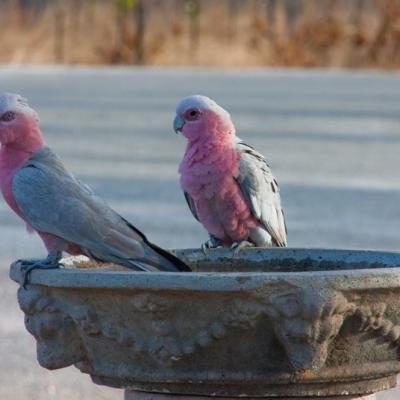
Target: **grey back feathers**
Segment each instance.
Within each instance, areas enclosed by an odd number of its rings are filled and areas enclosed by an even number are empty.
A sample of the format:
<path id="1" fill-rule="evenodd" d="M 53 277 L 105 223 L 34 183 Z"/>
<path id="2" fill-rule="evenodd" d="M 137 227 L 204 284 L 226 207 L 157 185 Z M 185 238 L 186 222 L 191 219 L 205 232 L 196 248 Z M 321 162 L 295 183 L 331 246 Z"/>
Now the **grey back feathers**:
<path id="1" fill-rule="evenodd" d="M 237 180 L 248 204 L 255 218 L 260 221 L 270 235 L 277 246 L 284 247 L 287 245 L 287 231 L 283 211 L 281 206 L 281 202 L 278 185 L 264 157 L 253 148 L 237 138 L 236 148 L 240 155 L 239 175 Z"/>
<path id="2" fill-rule="evenodd" d="M 112 209 L 99 197 L 66 170 L 58 157 L 48 147 L 43 147 L 31 157 L 28 161 L 16 174 L 13 179 L 12 190 L 18 206 L 33 228 L 41 232 L 49 233 L 81 247 L 86 254 L 96 259 L 115 263 L 139 270 L 162 270 L 169 271 L 188 270 L 187 266 L 171 254 L 150 243 L 145 236 L 125 220 Z"/>

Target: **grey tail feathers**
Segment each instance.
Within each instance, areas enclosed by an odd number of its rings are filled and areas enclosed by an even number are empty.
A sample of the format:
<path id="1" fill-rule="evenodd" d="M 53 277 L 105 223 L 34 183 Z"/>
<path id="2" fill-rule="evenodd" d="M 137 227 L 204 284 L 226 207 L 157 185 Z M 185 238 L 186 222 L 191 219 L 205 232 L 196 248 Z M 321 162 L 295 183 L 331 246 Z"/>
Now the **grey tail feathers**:
<path id="1" fill-rule="evenodd" d="M 169 252 L 150 242 L 144 234 L 135 227 L 128 221 L 124 219 L 125 223 L 139 235 L 141 236 L 145 244 L 146 244 L 161 256 L 165 258 L 170 262 L 176 267 L 178 271 L 188 272 L 192 271 L 190 267 L 180 259 Z"/>

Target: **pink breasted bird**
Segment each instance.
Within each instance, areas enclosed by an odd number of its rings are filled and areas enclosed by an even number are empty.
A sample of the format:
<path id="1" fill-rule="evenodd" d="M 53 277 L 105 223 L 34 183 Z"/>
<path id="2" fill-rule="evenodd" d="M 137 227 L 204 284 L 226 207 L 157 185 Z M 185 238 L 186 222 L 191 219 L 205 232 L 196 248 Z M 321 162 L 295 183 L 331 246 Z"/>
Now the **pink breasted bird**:
<path id="1" fill-rule="evenodd" d="M 253 148 L 236 137 L 234 126 L 229 113 L 212 100 L 205 96 L 193 95 L 183 99 L 178 103 L 174 123 L 174 130 L 183 134 L 188 141 L 185 153 L 179 168 L 181 186 L 192 214 L 208 231 L 210 238 L 202 247 L 204 249 L 221 246 L 231 246 L 237 251 L 246 246 L 273 247 L 287 247 L 287 233 L 278 186 L 264 157 Z"/>
<path id="2" fill-rule="evenodd" d="M 139 271 L 177 271 L 189 269 L 183 262 L 168 252 L 149 242 L 145 235 L 119 215 L 85 185 L 67 171 L 57 156 L 45 144 L 39 125 L 38 115 L 20 95 L 6 93 L 0 95 L 0 187 L 5 200 L 15 213 L 25 221 L 29 230 L 38 232 L 47 249 L 48 257 L 42 260 L 20 260 L 27 273 L 34 268 L 58 268 L 63 251 L 72 254 L 83 254 L 96 260 L 111 262 Z"/>

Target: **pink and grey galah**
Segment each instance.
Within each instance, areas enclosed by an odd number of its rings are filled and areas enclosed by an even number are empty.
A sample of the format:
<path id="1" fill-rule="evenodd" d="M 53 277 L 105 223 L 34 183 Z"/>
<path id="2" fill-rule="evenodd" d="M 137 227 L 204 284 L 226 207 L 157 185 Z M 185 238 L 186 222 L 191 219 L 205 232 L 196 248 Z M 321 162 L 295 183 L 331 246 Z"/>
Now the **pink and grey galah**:
<path id="1" fill-rule="evenodd" d="M 5 200 L 15 213 L 25 221 L 29 230 L 38 232 L 47 249 L 48 257 L 42 260 L 22 260 L 22 265 L 27 272 L 35 268 L 59 268 L 63 251 L 75 255 L 82 254 L 96 260 L 116 263 L 138 271 L 186 271 L 190 269 L 183 262 L 168 252 L 149 242 L 144 234 L 119 215 L 87 186 L 82 183 L 66 170 L 57 155 L 46 146 L 39 125 L 38 114 L 30 107 L 25 99 L 16 94 L 0 94 L 0 187 Z"/>
<path id="2" fill-rule="evenodd" d="M 263 156 L 252 147 L 236 137 L 234 125 L 228 112 L 207 96 L 194 95 L 182 99 L 177 105 L 174 130 L 183 134 L 188 141 L 185 153 L 179 168 L 180 176 L 180 183 L 193 216 L 202 224 L 209 233 L 210 239 L 201 247 L 204 249 L 221 246 L 231 246 L 237 253 L 242 248 L 247 246 L 268 247 L 287 247 L 287 231 L 277 182 Z"/>

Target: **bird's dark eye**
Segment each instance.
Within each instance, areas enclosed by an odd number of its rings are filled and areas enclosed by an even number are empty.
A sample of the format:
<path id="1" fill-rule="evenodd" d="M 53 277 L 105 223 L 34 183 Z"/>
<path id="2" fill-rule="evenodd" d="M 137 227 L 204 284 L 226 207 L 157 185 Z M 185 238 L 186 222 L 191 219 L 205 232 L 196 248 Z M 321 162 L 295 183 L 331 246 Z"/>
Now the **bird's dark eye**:
<path id="1" fill-rule="evenodd" d="M 9 122 L 15 119 L 15 113 L 11 111 L 8 111 L 3 114 L 2 115 L 0 119 L 4 122 Z"/>
<path id="2" fill-rule="evenodd" d="M 195 109 L 191 109 L 187 111 L 185 116 L 187 120 L 188 120 L 192 121 L 197 119 L 198 118 L 200 114 L 199 110 Z"/>

